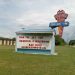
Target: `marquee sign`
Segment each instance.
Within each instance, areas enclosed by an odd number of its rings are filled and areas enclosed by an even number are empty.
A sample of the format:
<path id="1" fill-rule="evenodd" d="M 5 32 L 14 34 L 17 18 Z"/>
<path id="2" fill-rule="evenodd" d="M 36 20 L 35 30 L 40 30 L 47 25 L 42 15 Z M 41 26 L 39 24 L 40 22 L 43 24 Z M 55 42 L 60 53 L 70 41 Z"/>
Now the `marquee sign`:
<path id="1" fill-rule="evenodd" d="M 43 54 L 48 55 L 55 54 L 55 48 L 54 50 L 55 46 L 55 41 L 53 33 L 53 31 L 47 30 L 48 31 L 44 30 L 45 31 L 41 30 L 40 31 L 36 30 L 34 31 L 32 30 L 33 31 L 28 30 L 28 31 L 17 32 L 16 35 L 16 52 L 24 53 L 31 54 Z"/>
<path id="2" fill-rule="evenodd" d="M 52 46 L 48 44 L 50 44 L 50 36 L 43 36 L 45 35 L 42 36 L 38 35 L 40 36 L 31 35 L 33 36 L 29 35 L 19 35 L 21 36 L 17 36 L 17 42 L 18 42 L 17 46 L 18 48 L 29 49 L 37 49 L 44 50 L 52 48 L 50 47 Z"/>

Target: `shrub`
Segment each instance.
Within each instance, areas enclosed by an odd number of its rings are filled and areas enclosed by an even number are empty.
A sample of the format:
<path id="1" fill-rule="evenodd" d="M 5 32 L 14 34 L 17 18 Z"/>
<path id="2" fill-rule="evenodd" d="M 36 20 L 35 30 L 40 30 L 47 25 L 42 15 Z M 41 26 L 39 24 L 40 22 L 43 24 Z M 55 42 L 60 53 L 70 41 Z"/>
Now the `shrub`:
<path id="1" fill-rule="evenodd" d="M 70 40 L 69 45 L 75 45 L 75 40 Z"/>
<path id="2" fill-rule="evenodd" d="M 55 38 L 55 45 L 65 45 L 67 43 L 63 40 L 65 39 L 60 38 L 59 35 L 56 35 Z"/>

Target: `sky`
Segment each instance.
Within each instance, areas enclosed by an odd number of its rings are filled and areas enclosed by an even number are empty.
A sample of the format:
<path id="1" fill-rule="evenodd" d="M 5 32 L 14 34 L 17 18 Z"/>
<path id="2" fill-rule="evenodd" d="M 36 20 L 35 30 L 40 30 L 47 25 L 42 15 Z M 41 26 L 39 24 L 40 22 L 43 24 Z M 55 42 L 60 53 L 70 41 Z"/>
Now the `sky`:
<path id="1" fill-rule="evenodd" d="M 16 36 L 15 32 L 21 30 L 22 28 L 33 27 L 39 26 L 44 27 L 48 26 L 46 27 L 48 27 L 50 22 L 56 22 L 55 18 L 54 17 L 54 16 L 57 12 L 59 10 L 64 10 L 67 14 L 68 12 L 68 17 L 66 20 L 67 22 L 68 20 L 70 24 L 69 27 L 66 27 L 64 28 L 63 37 L 66 41 L 69 41 L 71 39 L 75 39 L 75 20 L 74 22 L 75 18 L 75 0 L 0 0 L 0 37 L 7 37 L 11 38 Z"/>

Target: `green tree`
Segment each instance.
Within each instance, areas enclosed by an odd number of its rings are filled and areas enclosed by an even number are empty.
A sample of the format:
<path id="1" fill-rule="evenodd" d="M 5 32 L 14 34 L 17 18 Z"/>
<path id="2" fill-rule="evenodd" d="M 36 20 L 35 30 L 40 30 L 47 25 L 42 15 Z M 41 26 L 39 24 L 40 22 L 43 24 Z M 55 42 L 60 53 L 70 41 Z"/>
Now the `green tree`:
<path id="1" fill-rule="evenodd" d="M 60 38 L 59 35 L 56 35 L 55 38 L 55 45 L 65 45 L 67 43 L 63 40 L 65 39 Z"/>
<path id="2" fill-rule="evenodd" d="M 70 40 L 69 45 L 75 45 L 75 40 Z"/>

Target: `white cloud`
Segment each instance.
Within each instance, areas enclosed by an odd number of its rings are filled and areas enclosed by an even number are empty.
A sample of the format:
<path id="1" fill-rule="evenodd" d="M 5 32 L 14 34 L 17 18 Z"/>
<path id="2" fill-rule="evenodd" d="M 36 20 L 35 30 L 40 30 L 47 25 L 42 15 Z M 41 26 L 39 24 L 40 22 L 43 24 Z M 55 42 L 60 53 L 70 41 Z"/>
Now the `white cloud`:
<path id="1" fill-rule="evenodd" d="M 54 16 L 59 9 L 61 9 L 65 10 L 65 12 L 69 14 L 68 19 L 67 19 L 70 23 L 71 29 L 70 31 L 70 27 L 64 28 L 64 36 L 68 37 L 66 35 L 66 33 L 69 33 L 74 32 L 73 26 L 74 26 L 75 20 L 74 22 L 75 14 L 75 10 L 74 12 L 75 6 L 75 1 L 73 0 L 0 0 L 0 34 L 4 35 L 7 34 L 9 38 L 9 36 L 8 32 L 11 32 L 12 35 L 16 33 L 13 33 L 23 26 L 25 27 L 28 26 L 36 26 L 34 25 L 41 26 L 48 26 L 49 22 L 53 22 L 57 20 L 54 19 Z M 69 35 L 72 36 L 74 35 Z M 7 31 L 8 30 L 10 31 Z M 75 35 L 74 33 L 73 34 Z"/>
<path id="2" fill-rule="evenodd" d="M 42 13 L 38 12 L 29 12 L 31 13 L 27 13 L 17 19 L 16 18 L 17 23 L 21 24 L 26 25 L 39 24 L 37 25 L 42 24 L 48 24 L 49 22 L 49 17 L 50 19 L 49 15 L 50 17 L 49 13 L 43 12 Z"/>

